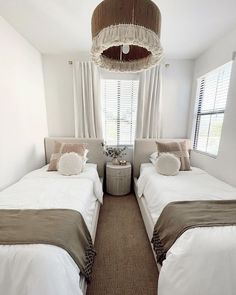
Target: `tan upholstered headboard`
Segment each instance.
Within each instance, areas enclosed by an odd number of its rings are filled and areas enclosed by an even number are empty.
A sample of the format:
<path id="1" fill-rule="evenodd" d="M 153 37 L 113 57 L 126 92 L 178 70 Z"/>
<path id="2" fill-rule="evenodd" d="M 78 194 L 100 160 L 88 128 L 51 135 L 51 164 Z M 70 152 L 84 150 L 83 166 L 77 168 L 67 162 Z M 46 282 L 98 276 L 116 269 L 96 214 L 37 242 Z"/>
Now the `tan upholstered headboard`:
<path id="1" fill-rule="evenodd" d="M 133 165 L 134 177 L 138 177 L 140 172 L 140 167 L 141 163 L 148 163 L 150 162 L 149 158 L 152 153 L 157 151 L 156 140 L 157 139 L 136 139 L 135 142 L 134 150 Z M 158 139 L 158 141 L 166 142 L 173 141 L 182 141 L 186 140 L 187 141 L 189 145 L 189 149 L 191 149 L 192 148 L 190 139 Z"/>
<path id="2" fill-rule="evenodd" d="M 101 139 L 83 139 L 79 138 L 61 137 L 48 137 L 50 138 L 45 138 L 45 147 L 46 163 L 48 164 L 50 160 L 51 154 L 53 153 L 55 141 L 71 143 L 87 143 L 89 151 L 88 156 L 88 163 L 93 163 L 97 164 L 98 172 L 100 177 L 104 177 L 104 171 L 105 159 L 103 153 L 103 149 L 101 143 L 104 141 Z"/>

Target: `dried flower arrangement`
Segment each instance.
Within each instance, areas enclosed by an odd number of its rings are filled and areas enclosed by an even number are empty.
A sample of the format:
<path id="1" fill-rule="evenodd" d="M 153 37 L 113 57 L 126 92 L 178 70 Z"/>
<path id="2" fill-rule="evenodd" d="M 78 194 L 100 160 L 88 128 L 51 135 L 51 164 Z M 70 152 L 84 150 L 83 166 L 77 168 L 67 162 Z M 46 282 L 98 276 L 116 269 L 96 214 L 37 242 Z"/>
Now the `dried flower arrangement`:
<path id="1" fill-rule="evenodd" d="M 126 155 L 126 152 L 125 152 L 127 148 L 126 146 L 122 147 L 117 147 L 107 146 L 106 144 L 102 143 L 103 149 L 103 153 L 108 157 L 113 159 L 113 164 L 119 164 L 118 158 L 121 158 Z"/>

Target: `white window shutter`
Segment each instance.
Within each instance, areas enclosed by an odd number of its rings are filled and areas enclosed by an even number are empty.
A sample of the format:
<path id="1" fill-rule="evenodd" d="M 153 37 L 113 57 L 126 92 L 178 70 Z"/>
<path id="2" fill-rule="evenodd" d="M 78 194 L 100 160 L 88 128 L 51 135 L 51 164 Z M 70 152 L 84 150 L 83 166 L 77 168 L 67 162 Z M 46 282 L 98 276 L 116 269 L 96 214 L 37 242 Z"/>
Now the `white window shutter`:
<path id="1" fill-rule="evenodd" d="M 195 149 L 209 154 L 216 155 L 218 154 L 222 128 L 224 119 L 224 114 L 226 105 L 231 74 L 232 62 L 230 62 L 210 72 L 199 79 L 198 103 L 197 118 L 195 131 L 194 148 Z"/>
<path id="2" fill-rule="evenodd" d="M 119 80 L 103 79 L 101 82 L 101 95 L 103 107 L 103 132 L 106 143 L 110 145 L 133 145 L 135 136 L 136 120 L 137 102 L 139 82 L 138 80 Z"/>

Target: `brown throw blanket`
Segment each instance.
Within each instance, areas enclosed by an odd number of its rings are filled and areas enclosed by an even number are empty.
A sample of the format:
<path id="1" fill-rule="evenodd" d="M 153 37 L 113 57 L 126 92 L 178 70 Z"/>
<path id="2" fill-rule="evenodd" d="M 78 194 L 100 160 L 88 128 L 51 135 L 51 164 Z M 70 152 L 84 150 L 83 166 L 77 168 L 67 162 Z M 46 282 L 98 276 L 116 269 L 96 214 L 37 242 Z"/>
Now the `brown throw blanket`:
<path id="1" fill-rule="evenodd" d="M 78 266 L 81 272 L 89 282 L 92 269 L 95 253 L 91 237 L 83 218 L 81 214 L 74 210 L 64 209 L 20 210 L 4 210 L 0 210 L 0 245 L 33 244 L 48 244 L 57 246 L 67 251 Z"/>
<path id="2" fill-rule="evenodd" d="M 225 226 L 236 225 L 236 200 L 226 200 L 224 201 L 186 201 L 169 203 L 162 212 L 155 226 L 152 241 L 154 250 L 157 258 L 157 262 L 161 264 L 166 257 L 167 252 L 178 238 L 187 230 L 198 227 L 208 227 Z"/>

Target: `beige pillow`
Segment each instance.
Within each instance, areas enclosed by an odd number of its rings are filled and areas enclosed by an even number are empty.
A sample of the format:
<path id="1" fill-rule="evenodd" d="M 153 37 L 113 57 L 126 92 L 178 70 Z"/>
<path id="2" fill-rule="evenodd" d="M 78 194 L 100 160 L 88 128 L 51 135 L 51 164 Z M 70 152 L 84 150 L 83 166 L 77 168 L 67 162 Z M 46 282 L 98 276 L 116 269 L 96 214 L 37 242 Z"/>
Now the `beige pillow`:
<path id="1" fill-rule="evenodd" d="M 62 154 L 60 153 L 53 153 L 51 156 L 49 166 L 47 171 L 57 171 L 57 168 L 58 162 Z"/>
<path id="2" fill-rule="evenodd" d="M 66 143 L 62 143 L 60 152 L 63 154 L 65 153 L 69 153 L 73 152 L 78 154 L 83 157 L 85 153 L 87 146 L 86 144 L 74 144 Z"/>
<path id="3" fill-rule="evenodd" d="M 56 153 L 60 153 L 61 148 L 62 144 L 61 142 L 55 141 L 54 144 L 54 149 L 53 153 L 58 154 Z"/>
<path id="4" fill-rule="evenodd" d="M 180 142 L 167 142 L 165 143 L 156 141 L 157 145 L 158 152 L 159 156 L 161 153 L 171 153 L 175 155 L 180 159 L 181 165 L 180 170 L 183 171 L 187 171 L 191 170 L 190 165 L 190 160 L 189 153 L 186 141 Z"/>
<path id="5" fill-rule="evenodd" d="M 78 154 L 83 157 L 86 157 L 88 151 L 87 148 L 87 144 L 83 143 L 66 143 L 55 141 L 53 154 L 51 155 L 48 171 L 57 171 L 58 169 L 58 162 L 61 156 L 65 153 L 69 153 L 74 152 Z"/>

